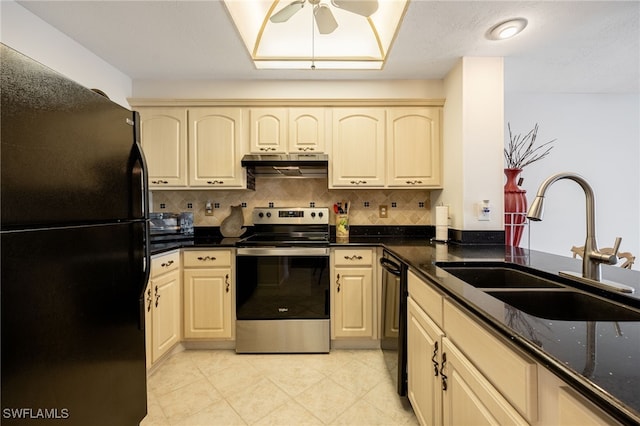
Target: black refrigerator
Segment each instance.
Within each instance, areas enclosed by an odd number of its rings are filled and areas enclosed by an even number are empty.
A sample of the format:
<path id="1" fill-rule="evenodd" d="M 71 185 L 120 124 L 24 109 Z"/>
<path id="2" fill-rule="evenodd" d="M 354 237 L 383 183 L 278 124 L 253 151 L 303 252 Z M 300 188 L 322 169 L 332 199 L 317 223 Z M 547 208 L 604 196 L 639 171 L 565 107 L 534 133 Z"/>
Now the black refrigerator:
<path id="1" fill-rule="evenodd" d="M 147 412 L 143 295 L 149 271 L 147 173 L 138 137 L 137 114 L 78 84 L 0 43 L 1 106 L 0 181 L 1 411 L 0 423 L 4 425 L 138 425 Z"/>

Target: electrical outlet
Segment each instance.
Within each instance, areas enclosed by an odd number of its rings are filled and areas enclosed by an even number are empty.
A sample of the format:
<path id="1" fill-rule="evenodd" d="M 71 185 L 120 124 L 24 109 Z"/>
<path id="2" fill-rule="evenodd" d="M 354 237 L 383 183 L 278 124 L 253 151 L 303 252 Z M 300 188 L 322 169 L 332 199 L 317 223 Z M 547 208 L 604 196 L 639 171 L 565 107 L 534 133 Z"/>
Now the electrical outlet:
<path id="1" fill-rule="evenodd" d="M 387 218 L 388 216 L 388 206 L 386 205 L 380 205 L 379 208 L 379 218 Z"/>
<path id="2" fill-rule="evenodd" d="M 211 201 L 207 201 L 205 205 L 205 216 L 213 216 L 213 205 Z"/>

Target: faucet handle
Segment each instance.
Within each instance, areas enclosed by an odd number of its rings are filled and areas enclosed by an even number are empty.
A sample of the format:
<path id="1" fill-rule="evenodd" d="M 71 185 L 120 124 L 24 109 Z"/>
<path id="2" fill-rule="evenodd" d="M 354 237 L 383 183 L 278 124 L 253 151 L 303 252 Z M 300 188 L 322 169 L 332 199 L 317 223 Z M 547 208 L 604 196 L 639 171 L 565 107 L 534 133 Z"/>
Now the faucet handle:
<path id="1" fill-rule="evenodd" d="M 621 245 L 622 237 L 617 237 L 614 244 L 613 251 L 613 255 L 616 256 L 617 256 L 620 246 Z"/>

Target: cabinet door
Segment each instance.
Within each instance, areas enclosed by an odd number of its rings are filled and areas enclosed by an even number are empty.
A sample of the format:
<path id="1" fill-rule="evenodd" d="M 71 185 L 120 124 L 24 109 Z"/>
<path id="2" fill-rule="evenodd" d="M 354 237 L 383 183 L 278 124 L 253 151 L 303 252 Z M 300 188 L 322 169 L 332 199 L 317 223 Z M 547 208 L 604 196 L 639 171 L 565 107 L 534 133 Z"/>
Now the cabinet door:
<path id="1" fill-rule="evenodd" d="M 457 348 L 449 341 L 447 337 L 443 337 L 443 347 L 441 371 L 441 378 L 443 385 L 443 424 L 453 426 L 507 425 L 524 425 L 528 424 L 508 402 Z"/>
<path id="2" fill-rule="evenodd" d="M 181 288 L 180 283 L 180 270 L 174 270 L 158 277 L 150 282 L 153 294 L 152 321 L 152 362 L 156 361 L 165 353 L 181 340 L 181 327 L 180 292 Z"/>
<path id="3" fill-rule="evenodd" d="M 287 108 L 252 108 L 249 110 L 250 122 L 250 136 L 251 152 L 260 154 L 277 153 L 285 153 L 287 150 Z"/>
<path id="4" fill-rule="evenodd" d="M 323 153 L 325 149 L 325 128 L 326 124 L 324 108 L 289 108 L 289 152 L 294 153 L 302 153 L 306 152 L 313 153 Z"/>
<path id="5" fill-rule="evenodd" d="M 330 181 L 333 187 L 383 187 L 385 179 L 384 168 L 385 124 L 385 110 L 381 108 L 337 108 L 333 110 L 332 131 L 332 160 Z"/>
<path id="6" fill-rule="evenodd" d="M 367 268 L 334 268 L 333 290 L 334 310 L 332 318 L 333 338 L 345 337 L 373 337 L 374 330 L 373 325 L 373 280 L 372 267 Z"/>
<path id="7" fill-rule="evenodd" d="M 440 371 L 443 333 L 413 299 L 409 297 L 408 305 L 407 348 L 408 376 L 408 398 L 421 425 L 442 425 L 442 389 Z"/>
<path id="8" fill-rule="evenodd" d="M 238 108 L 191 108 L 189 112 L 189 185 L 193 187 L 224 188 L 244 186 L 244 173 L 241 166 L 242 146 L 242 110 Z"/>
<path id="9" fill-rule="evenodd" d="M 148 165 L 149 173 L 149 186 L 154 189 L 182 187 L 187 186 L 187 114 L 185 108 L 166 108 L 154 107 L 152 108 L 139 108 L 140 118 L 141 142 Z"/>
<path id="10" fill-rule="evenodd" d="M 387 137 L 387 185 L 395 187 L 437 187 L 441 185 L 441 163 L 440 108 L 391 108 L 388 110 Z"/>
<path id="11" fill-rule="evenodd" d="M 233 294 L 231 282 L 231 270 L 227 268 L 217 268 L 213 269 L 184 269 L 184 327 L 185 338 L 231 339 L 232 335 L 232 306 Z"/>

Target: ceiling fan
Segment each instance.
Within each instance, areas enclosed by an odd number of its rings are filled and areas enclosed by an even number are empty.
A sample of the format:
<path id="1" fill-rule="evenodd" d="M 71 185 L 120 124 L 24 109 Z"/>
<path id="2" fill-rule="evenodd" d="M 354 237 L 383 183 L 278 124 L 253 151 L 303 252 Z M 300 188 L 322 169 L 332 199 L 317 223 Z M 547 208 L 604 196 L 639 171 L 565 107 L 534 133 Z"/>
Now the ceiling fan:
<path id="1" fill-rule="evenodd" d="M 295 0 L 270 17 L 271 23 L 280 23 L 285 22 L 293 16 L 297 12 L 304 7 L 306 2 L 310 3 L 313 7 L 314 16 L 317 27 L 320 34 L 330 34 L 339 26 L 327 4 L 321 2 L 321 0 Z M 372 15 L 378 8 L 378 0 L 331 0 L 331 3 L 334 7 L 366 17 Z"/>

